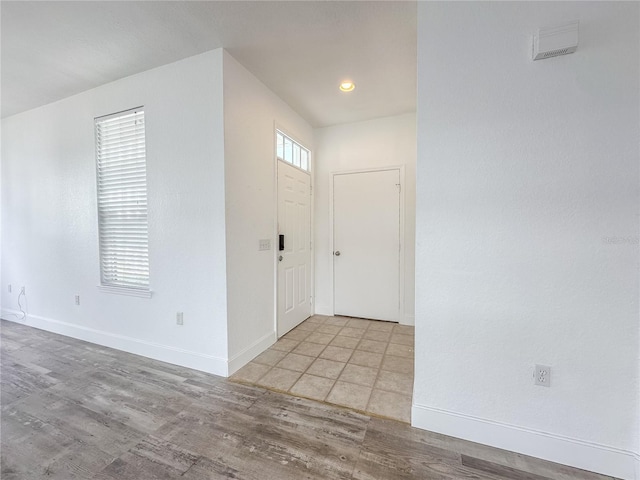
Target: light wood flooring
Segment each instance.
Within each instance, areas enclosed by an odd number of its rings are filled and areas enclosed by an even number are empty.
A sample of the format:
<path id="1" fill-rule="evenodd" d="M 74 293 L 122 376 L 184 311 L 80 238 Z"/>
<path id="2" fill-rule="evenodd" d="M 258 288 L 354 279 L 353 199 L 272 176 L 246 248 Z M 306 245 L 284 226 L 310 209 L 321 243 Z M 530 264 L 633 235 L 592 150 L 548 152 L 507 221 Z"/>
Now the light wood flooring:
<path id="1" fill-rule="evenodd" d="M 274 345 L 232 376 L 232 380 L 264 387 L 311 399 L 348 407 L 366 413 L 410 423 L 414 365 L 414 327 L 379 321 L 341 317 L 334 317 L 314 315 L 278 340 Z"/>
<path id="2" fill-rule="evenodd" d="M 385 480 L 407 479 L 434 480 L 474 479 L 479 480 L 603 480 L 602 476 L 412 428 L 404 423 L 372 417 L 349 409 L 232 382 L 219 377 L 106 348 L 2 320 L 0 325 L 1 369 L 1 475 L 2 480 L 60 479 L 65 480 L 156 480 L 167 479 L 318 480 L 322 479 Z"/>

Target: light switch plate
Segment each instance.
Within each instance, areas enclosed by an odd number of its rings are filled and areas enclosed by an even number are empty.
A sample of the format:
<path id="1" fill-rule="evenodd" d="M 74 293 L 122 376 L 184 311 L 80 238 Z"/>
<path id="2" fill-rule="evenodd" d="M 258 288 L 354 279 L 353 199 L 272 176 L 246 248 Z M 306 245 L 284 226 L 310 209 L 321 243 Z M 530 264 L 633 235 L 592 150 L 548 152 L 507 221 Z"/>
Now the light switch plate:
<path id="1" fill-rule="evenodd" d="M 259 242 L 259 251 L 267 251 L 271 250 L 271 240 L 269 239 L 260 239 Z"/>

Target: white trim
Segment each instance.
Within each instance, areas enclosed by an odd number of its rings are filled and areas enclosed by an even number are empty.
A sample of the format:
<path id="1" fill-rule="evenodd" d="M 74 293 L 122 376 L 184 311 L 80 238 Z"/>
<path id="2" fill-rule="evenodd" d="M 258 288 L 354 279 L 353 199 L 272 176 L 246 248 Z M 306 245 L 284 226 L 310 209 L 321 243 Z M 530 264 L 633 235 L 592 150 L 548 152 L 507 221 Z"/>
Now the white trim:
<path id="1" fill-rule="evenodd" d="M 25 321 L 8 320 L 18 323 L 115 349 L 169 363 L 221 376 L 227 376 L 227 361 L 223 358 L 186 350 L 166 345 L 159 344 L 69 323 L 34 315 L 28 315 Z M 2 309 L 2 318 L 6 318 L 8 314 L 15 313 L 11 310 Z"/>
<path id="2" fill-rule="evenodd" d="M 315 160 L 313 152 L 313 149 L 309 149 L 309 160 L 310 186 L 310 238 L 309 236 L 310 243 L 311 269 L 310 294 L 312 300 L 310 307 L 310 313 L 312 316 L 315 312 L 316 295 L 315 290 L 315 261 L 316 257 L 315 252 L 316 248 L 315 239 L 315 196 L 314 192 L 315 186 L 314 184 L 315 180 Z"/>
<path id="3" fill-rule="evenodd" d="M 273 282 L 274 286 L 273 297 L 273 327 L 277 339 L 278 325 L 278 264 L 279 246 L 278 223 L 278 170 L 277 143 L 276 136 L 279 129 L 278 123 L 274 120 L 272 136 L 273 146 L 273 176 L 272 180 L 273 188 L 274 209 L 273 222 L 273 233 L 272 237 L 274 246 L 272 259 L 273 269 Z"/>
<path id="4" fill-rule="evenodd" d="M 638 456 L 632 452 L 554 434 L 529 429 L 421 405 L 414 403 L 412 407 L 412 426 L 426 430 L 483 444 L 531 456 L 581 469 L 628 480 L 640 479 L 637 472 L 639 463 Z"/>
<path id="5" fill-rule="evenodd" d="M 98 285 L 97 288 L 101 291 L 105 293 L 146 298 L 152 298 L 152 291 L 148 290 L 114 286 L 102 285 Z"/>
<path id="6" fill-rule="evenodd" d="M 316 304 L 315 307 L 315 314 L 320 315 L 333 316 L 333 309 L 330 305 L 322 304 Z"/>
<path id="7" fill-rule="evenodd" d="M 248 363 L 254 358 L 274 344 L 277 340 L 275 332 L 270 332 L 262 337 L 246 348 L 228 360 L 228 375 L 231 376 L 242 367 Z"/>
<path id="8" fill-rule="evenodd" d="M 412 314 L 405 314 L 403 318 L 404 318 L 404 321 L 400 322 L 401 324 L 405 325 L 409 325 L 414 326 L 415 324 L 415 316 Z"/>
<path id="9" fill-rule="evenodd" d="M 399 198 L 400 202 L 400 212 L 399 239 L 400 245 L 399 264 L 399 309 L 397 321 L 402 324 L 405 319 L 405 221 L 405 165 L 391 165 L 384 167 L 375 167 L 363 169 L 357 169 L 336 171 L 330 172 L 329 199 L 329 237 L 330 249 L 329 254 L 332 255 L 335 250 L 334 243 L 334 181 L 336 175 L 342 175 L 398 170 L 401 187 Z M 330 263 L 330 313 L 327 315 L 335 315 L 335 281 L 334 263 L 332 259 Z"/>
<path id="10" fill-rule="evenodd" d="M 335 316 L 335 277 L 333 252 L 335 252 L 334 237 L 334 178 L 337 172 L 330 172 L 329 183 L 329 223 L 328 227 L 329 241 L 329 251 L 328 253 L 331 257 L 329 264 L 329 281 L 330 285 L 329 292 L 329 296 L 330 304 L 326 314 L 331 316 Z"/>

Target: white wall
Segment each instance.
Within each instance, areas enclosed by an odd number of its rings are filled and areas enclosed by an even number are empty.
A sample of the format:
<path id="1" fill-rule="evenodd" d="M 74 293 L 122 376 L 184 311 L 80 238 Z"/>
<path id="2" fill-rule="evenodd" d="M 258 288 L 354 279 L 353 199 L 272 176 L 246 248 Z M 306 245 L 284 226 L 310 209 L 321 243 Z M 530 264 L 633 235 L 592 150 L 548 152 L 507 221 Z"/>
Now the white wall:
<path id="1" fill-rule="evenodd" d="M 311 127 L 285 103 L 235 60 L 232 56 L 224 52 L 224 103 L 226 204 L 229 371 L 232 373 L 273 343 L 275 339 L 275 305 L 274 294 L 275 282 L 276 214 L 275 139 L 275 125 L 283 129 L 295 139 L 313 150 L 313 136 Z M 272 239 L 272 251 L 258 251 L 258 239 Z"/>
<path id="2" fill-rule="evenodd" d="M 315 152 L 314 158 L 315 170 L 315 290 L 316 296 L 315 313 L 333 315 L 333 279 L 331 242 L 330 235 L 330 194 L 331 176 L 335 172 L 401 165 L 405 167 L 405 182 L 404 186 L 405 206 L 405 273 L 404 278 L 405 290 L 404 299 L 405 309 L 403 323 L 414 324 L 414 295 L 415 277 L 414 273 L 415 205 L 416 127 L 416 116 L 414 112 L 402 115 L 380 118 L 368 121 L 333 126 L 314 130 Z"/>
<path id="3" fill-rule="evenodd" d="M 0 128 L 0 292 L 1 292 L 4 287 L 5 291 L 7 288 L 2 280 L 2 263 L 1 259 L 2 255 L 2 200 L 2 162 L 2 128 Z M 3 300 L 3 295 L 0 293 L 0 317 L 1 319 Z M 0 102 L 1 100 L 1 94 L 0 96 Z"/>
<path id="4" fill-rule="evenodd" d="M 227 373 L 223 123 L 222 50 L 216 50 L 129 77 L 2 121 L 2 291 L 3 318 L 8 318 L 9 309 L 16 309 L 17 286 L 26 286 L 28 313 L 27 324 L 125 350 L 223 375 Z M 109 294 L 98 290 L 99 274 L 94 139 L 94 117 L 138 106 L 145 106 L 149 216 L 150 282 L 154 297 L 148 299 Z M 184 311 L 184 326 L 176 326 L 176 311 Z M 8 297 L 6 284 L 14 285 L 14 294 Z M 80 295 L 81 306 L 74 306 L 75 294 Z"/>
<path id="5" fill-rule="evenodd" d="M 632 451 L 638 451 L 638 337 L 639 75 L 639 4 L 618 2 L 469 2 L 419 3 L 416 319 L 416 372 L 413 417 L 414 425 L 626 478 L 632 478 Z M 576 19 L 581 20 L 580 45 L 576 54 L 531 62 L 531 34 L 538 28 Z M 536 362 L 552 366 L 551 388 L 534 387 L 531 373 Z"/>

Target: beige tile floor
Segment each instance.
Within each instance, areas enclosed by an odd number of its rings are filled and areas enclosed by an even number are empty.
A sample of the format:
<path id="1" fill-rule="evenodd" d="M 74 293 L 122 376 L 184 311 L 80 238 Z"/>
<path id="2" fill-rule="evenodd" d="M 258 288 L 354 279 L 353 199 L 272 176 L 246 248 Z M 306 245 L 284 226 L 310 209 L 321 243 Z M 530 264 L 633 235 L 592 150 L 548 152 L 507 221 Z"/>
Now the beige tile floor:
<path id="1" fill-rule="evenodd" d="M 355 409 L 368 413 L 409 423 L 412 395 L 414 367 L 414 327 L 385 322 L 343 317 L 330 317 L 317 315 L 308 319 L 283 337 L 275 344 L 233 375 L 230 380 L 261 386 L 295 395 Z"/>

